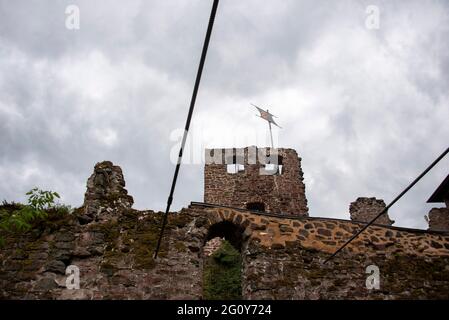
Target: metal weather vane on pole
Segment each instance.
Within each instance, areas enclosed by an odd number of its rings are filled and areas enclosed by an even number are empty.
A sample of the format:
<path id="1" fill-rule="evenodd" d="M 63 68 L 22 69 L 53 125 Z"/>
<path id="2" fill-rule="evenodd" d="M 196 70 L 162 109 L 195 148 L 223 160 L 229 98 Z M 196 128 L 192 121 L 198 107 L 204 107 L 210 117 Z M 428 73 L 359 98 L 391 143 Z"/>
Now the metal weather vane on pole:
<path id="1" fill-rule="evenodd" d="M 251 105 L 258 109 L 258 110 L 260 113 L 260 115 L 256 115 L 259 117 L 267 121 L 269 126 L 270 136 L 271 142 L 271 146 L 274 150 L 274 148 L 272 133 L 272 129 L 271 124 L 273 124 L 280 128 L 281 128 L 274 120 L 273 118 L 278 118 L 271 113 L 270 114 L 268 108 L 267 110 L 263 110 L 263 109 L 251 103 Z"/>

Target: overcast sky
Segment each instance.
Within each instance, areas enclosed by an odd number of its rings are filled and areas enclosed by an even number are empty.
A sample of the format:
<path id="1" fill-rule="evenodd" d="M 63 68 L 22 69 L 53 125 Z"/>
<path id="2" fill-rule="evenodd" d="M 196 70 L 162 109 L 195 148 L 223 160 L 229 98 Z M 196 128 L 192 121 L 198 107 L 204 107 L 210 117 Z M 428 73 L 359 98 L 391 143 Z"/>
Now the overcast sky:
<path id="1" fill-rule="evenodd" d="M 203 165 L 197 161 L 204 147 L 268 146 L 266 123 L 256 117 L 250 102 L 269 107 L 283 129 L 274 129 L 278 146 L 296 149 L 301 157 L 311 216 L 349 218 L 349 203 L 361 196 L 375 196 L 389 202 L 449 145 L 449 1 L 433 1 L 298 1 L 221 0 L 219 7 L 192 124 L 191 147 L 179 177 L 173 209 L 177 210 L 193 201 L 203 201 Z M 0 0 L 0 200 L 25 201 L 24 193 L 35 186 L 60 192 L 63 202 L 77 207 L 82 204 L 86 182 L 96 162 L 109 160 L 122 167 L 129 192 L 135 199 L 135 208 L 164 209 L 174 169 L 169 156 L 177 146 L 179 129 L 184 126 L 212 2 L 204 0 L 165 1 L 86 1 Z M 448 156 L 388 213 L 397 226 L 428 228 L 423 216 L 435 205 L 425 204 L 428 198 L 449 172 Z M 80 30 L 66 28 L 66 6 L 76 4 L 80 10 Z M 371 4 L 380 9 L 379 29 L 366 28 L 367 8 Z"/>

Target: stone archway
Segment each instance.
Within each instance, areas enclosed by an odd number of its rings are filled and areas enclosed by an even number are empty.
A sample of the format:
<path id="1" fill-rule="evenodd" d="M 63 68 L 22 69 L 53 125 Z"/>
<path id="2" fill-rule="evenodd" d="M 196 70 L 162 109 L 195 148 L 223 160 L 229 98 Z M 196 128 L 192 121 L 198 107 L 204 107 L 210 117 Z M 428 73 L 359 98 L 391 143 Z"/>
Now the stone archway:
<path id="1" fill-rule="evenodd" d="M 215 237 L 225 238 L 230 244 L 234 246 L 234 248 L 240 252 L 242 247 L 243 241 L 243 237 L 244 229 L 242 226 L 234 224 L 235 223 L 225 220 L 214 224 L 209 227 L 208 233 L 205 240 L 205 244 L 212 239 L 217 238 Z"/>

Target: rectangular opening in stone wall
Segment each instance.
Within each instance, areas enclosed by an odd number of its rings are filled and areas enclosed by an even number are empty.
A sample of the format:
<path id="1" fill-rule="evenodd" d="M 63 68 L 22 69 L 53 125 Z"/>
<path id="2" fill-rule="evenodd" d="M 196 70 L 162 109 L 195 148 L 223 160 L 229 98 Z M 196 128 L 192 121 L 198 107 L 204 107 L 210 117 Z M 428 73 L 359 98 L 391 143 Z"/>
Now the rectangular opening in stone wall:
<path id="1" fill-rule="evenodd" d="M 263 165 L 262 170 L 263 173 L 261 174 L 268 175 L 281 175 L 283 171 L 283 165 L 272 164 L 271 163 Z"/>
<path id="2" fill-rule="evenodd" d="M 265 212 L 265 204 L 262 202 L 250 202 L 246 204 L 246 208 L 249 210 L 257 211 L 261 212 Z"/>
<path id="3" fill-rule="evenodd" d="M 227 164 L 227 173 L 232 174 L 236 174 L 245 170 L 244 165 L 240 164 Z"/>
<path id="4" fill-rule="evenodd" d="M 260 159 L 261 166 L 259 171 L 261 176 L 262 175 L 281 175 L 283 172 L 283 157 L 279 155 L 277 153 L 271 154 L 270 155 Z"/>

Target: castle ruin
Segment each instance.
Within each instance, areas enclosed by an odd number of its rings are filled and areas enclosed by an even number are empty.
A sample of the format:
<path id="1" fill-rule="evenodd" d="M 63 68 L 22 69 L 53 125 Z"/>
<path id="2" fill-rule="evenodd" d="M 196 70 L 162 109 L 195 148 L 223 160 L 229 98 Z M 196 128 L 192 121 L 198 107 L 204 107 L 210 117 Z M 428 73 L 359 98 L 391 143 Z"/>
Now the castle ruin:
<path id="1" fill-rule="evenodd" d="M 266 157 L 261 157 L 258 162 L 248 157 L 250 147 L 226 152 L 207 150 L 206 154 L 216 160 L 206 159 L 205 172 L 205 202 L 194 202 L 178 212 L 170 213 L 158 260 L 152 259 L 164 213 L 149 210 L 139 211 L 132 208 L 133 200 L 126 190 L 124 177 L 120 168 L 107 161 L 98 163 L 88 181 L 84 204 L 72 213 L 64 216 L 52 216 L 34 226 L 33 230 L 23 235 L 5 234 L 5 247 L 0 250 L 0 299 L 204 299 L 204 263 L 226 238 L 241 256 L 241 299 L 449 299 L 449 230 L 445 221 L 449 220 L 446 211 L 438 215 L 438 224 L 431 224 L 430 230 L 420 230 L 393 226 L 387 215 L 369 227 L 334 258 L 326 264 L 322 263 L 385 206 L 384 201 L 374 198 L 360 198 L 350 205 L 351 220 L 327 218 L 309 216 L 300 160 L 295 151 L 290 149 L 279 149 L 279 162 L 267 167 Z M 380 288 L 370 288 L 366 286 L 367 269 L 375 265 L 380 271 Z M 72 290 L 66 286 L 68 267 L 79 269 L 80 287 Z M 227 165 L 242 164 L 233 172 L 227 172 Z M 439 189 L 444 196 L 447 190 L 444 186 Z M 434 201 L 445 200 L 438 195 Z M 264 170 L 272 173 L 259 175 Z"/>

